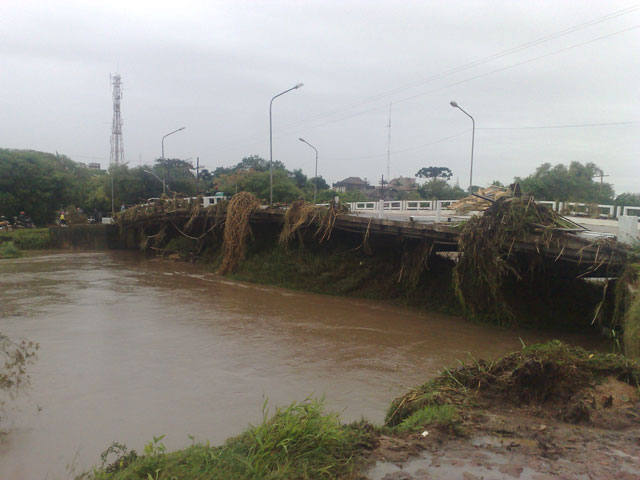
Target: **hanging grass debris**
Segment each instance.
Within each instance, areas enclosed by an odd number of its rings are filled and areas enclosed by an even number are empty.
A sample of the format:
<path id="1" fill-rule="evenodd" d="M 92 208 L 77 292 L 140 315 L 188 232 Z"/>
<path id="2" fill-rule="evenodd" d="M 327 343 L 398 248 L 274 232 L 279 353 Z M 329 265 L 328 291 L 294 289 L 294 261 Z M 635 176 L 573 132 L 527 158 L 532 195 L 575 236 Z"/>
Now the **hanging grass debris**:
<path id="1" fill-rule="evenodd" d="M 247 192 L 240 192 L 233 197 L 228 204 L 225 223 L 222 249 L 223 253 L 223 259 L 219 269 L 218 273 L 223 275 L 228 273 L 232 273 L 237 267 L 240 261 L 244 259 L 246 252 L 246 243 L 251 231 L 250 222 L 251 215 L 259 208 L 260 204 L 259 200 L 252 194 Z"/>

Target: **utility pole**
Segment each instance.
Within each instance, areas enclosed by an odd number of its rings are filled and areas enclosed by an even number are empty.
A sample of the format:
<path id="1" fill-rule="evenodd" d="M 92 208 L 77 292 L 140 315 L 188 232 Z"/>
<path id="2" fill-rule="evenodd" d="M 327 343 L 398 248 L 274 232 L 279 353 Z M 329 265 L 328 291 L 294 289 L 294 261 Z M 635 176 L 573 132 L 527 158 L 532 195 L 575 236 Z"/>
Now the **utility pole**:
<path id="1" fill-rule="evenodd" d="M 600 178 L 600 191 L 602 191 L 603 187 L 603 178 L 606 177 L 611 176 L 609 175 L 604 174 L 602 170 L 600 170 L 600 173 L 593 176 L 592 178 Z"/>
<path id="2" fill-rule="evenodd" d="M 389 111 L 388 132 L 388 138 L 387 159 L 387 179 L 390 179 L 390 157 L 391 153 L 390 149 L 391 135 L 391 112 L 392 104 L 390 103 Z"/>
<path id="3" fill-rule="evenodd" d="M 198 195 L 199 191 L 198 187 L 199 175 L 199 157 L 196 157 L 197 161 L 196 162 L 196 196 Z"/>

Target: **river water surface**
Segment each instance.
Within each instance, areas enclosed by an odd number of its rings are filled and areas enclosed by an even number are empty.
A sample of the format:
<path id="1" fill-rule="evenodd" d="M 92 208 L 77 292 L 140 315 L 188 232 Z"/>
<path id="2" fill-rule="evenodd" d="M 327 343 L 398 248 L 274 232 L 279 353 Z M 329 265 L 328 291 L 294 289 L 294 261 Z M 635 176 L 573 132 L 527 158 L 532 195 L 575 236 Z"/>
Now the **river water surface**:
<path id="1" fill-rule="evenodd" d="M 99 461 L 99 454 L 115 440 L 139 451 L 154 435 L 167 434 L 163 441 L 169 450 L 189 445 L 189 434 L 198 441 L 220 443 L 261 418 L 264 400 L 272 407 L 310 396 L 325 396 L 328 409 L 341 412 L 343 422 L 364 418 L 381 423 L 388 403 L 408 387 L 422 383 L 443 367 L 472 356 L 490 359 L 521 347 L 520 337 L 527 343 L 549 339 L 552 335 L 472 324 L 459 318 L 410 310 L 370 301 L 316 295 L 229 281 L 206 272 L 197 266 L 149 259 L 130 252 L 102 252 L 94 253 L 57 253 L 12 260 L 0 260 L 0 332 L 12 337 L 32 340 L 41 344 L 37 361 L 31 368 L 31 386 L 6 408 L 0 439 L 0 479 L 67 479 Z M 563 335 L 564 340 L 594 347 L 585 337 Z"/>

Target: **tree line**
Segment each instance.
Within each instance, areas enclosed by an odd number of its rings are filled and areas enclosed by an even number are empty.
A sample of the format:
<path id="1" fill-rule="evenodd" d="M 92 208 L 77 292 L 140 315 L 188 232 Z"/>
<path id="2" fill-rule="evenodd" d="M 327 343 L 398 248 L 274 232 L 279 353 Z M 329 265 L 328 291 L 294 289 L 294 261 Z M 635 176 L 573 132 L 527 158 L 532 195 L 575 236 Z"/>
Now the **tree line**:
<path id="1" fill-rule="evenodd" d="M 10 218 L 24 211 L 39 225 L 51 223 L 59 210 L 75 206 L 88 212 L 97 211 L 107 213 L 124 205 L 133 205 L 161 195 L 164 189 L 169 196 L 175 193 L 190 196 L 220 192 L 231 194 L 241 191 L 249 191 L 261 199 L 268 200 L 270 184 L 269 161 L 255 155 L 246 157 L 232 167 L 219 167 L 213 170 L 201 169 L 198 173 L 191 162 L 178 159 L 157 159 L 150 165 L 131 167 L 127 165 L 113 166 L 107 171 L 92 169 L 63 155 L 26 150 L 0 149 L 0 214 Z M 520 183 L 522 191 L 531 193 L 538 199 L 640 206 L 640 193 L 626 193 L 616 196 L 611 184 L 602 181 L 602 171 L 593 163 L 572 162 L 569 166 L 544 163 L 529 176 L 514 179 Z M 299 169 L 289 170 L 281 161 L 273 161 L 273 202 L 287 203 L 300 198 L 312 200 L 316 179 L 308 177 Z M 423 167 L 415 176 L 427 179 L 413 192 L 396 192 L 405 199 L 454 199 L 464 197 L 468 193 L 458 186 L 449 183 L 453 173 L 446 167 Z M 343 201 L 363 201 L 368 199 L 366 192 L 359 191 L 335 193 L 321 176 L 317 178 L 318 203 L 325 203 L 339 195 Z"/>

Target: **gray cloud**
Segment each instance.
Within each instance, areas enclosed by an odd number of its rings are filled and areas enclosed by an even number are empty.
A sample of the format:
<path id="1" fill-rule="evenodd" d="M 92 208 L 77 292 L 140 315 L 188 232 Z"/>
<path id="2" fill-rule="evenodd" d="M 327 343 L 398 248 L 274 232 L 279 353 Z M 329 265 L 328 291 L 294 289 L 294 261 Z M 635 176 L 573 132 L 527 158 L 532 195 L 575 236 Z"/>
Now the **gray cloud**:
<path id="1" fill-rule="evenodd" d="M 617 191 L 640 191 L 639 146 L 639 29 L 621 31 L 639 25 L 640 10 L 625 2 L 542 1 L 362 2 L 90 2 L 35 1 L 3 3 L 0 7 L 0 60 L 4 68 L 0 80 L 0 146 L 64 152 L 80 162 L 98 158 L 108 164 L 111 109 L 109 74 L 119 69 L 124 82 L 123 115 L 125 155 L 132 165 L 159 157 L 161 135 L 185 124 L 188 129 L 166 140 L 167 155 L 185 158 L 199 156 L 206 166 L 230 165 L 253 153 L 268 157 L 268 109 L 270 97 L 302 80 L 306 86 L 274 101 L 274 157 L 311 175 L 314 153 L 297 139 L 304 136 L 320 150 L 320 174 L 333 181 L 353 174 L 377 180 L 386 170 L 388 103 L 392 104 L 392 176 L 413 174 L 424 165 L 447 165 L 466 186 L 470 151 L 470 120 L 448 104 L 454 98 L 477 119 L 474 184 L 526 175 L 542 162 L 594 161 L 603 167 Z M 500 56 L 509 49 L 599 18 L 597 23 Z M 564 128 L 517 128 L 606 123 L 633 122 L 628 124 Z"/>

